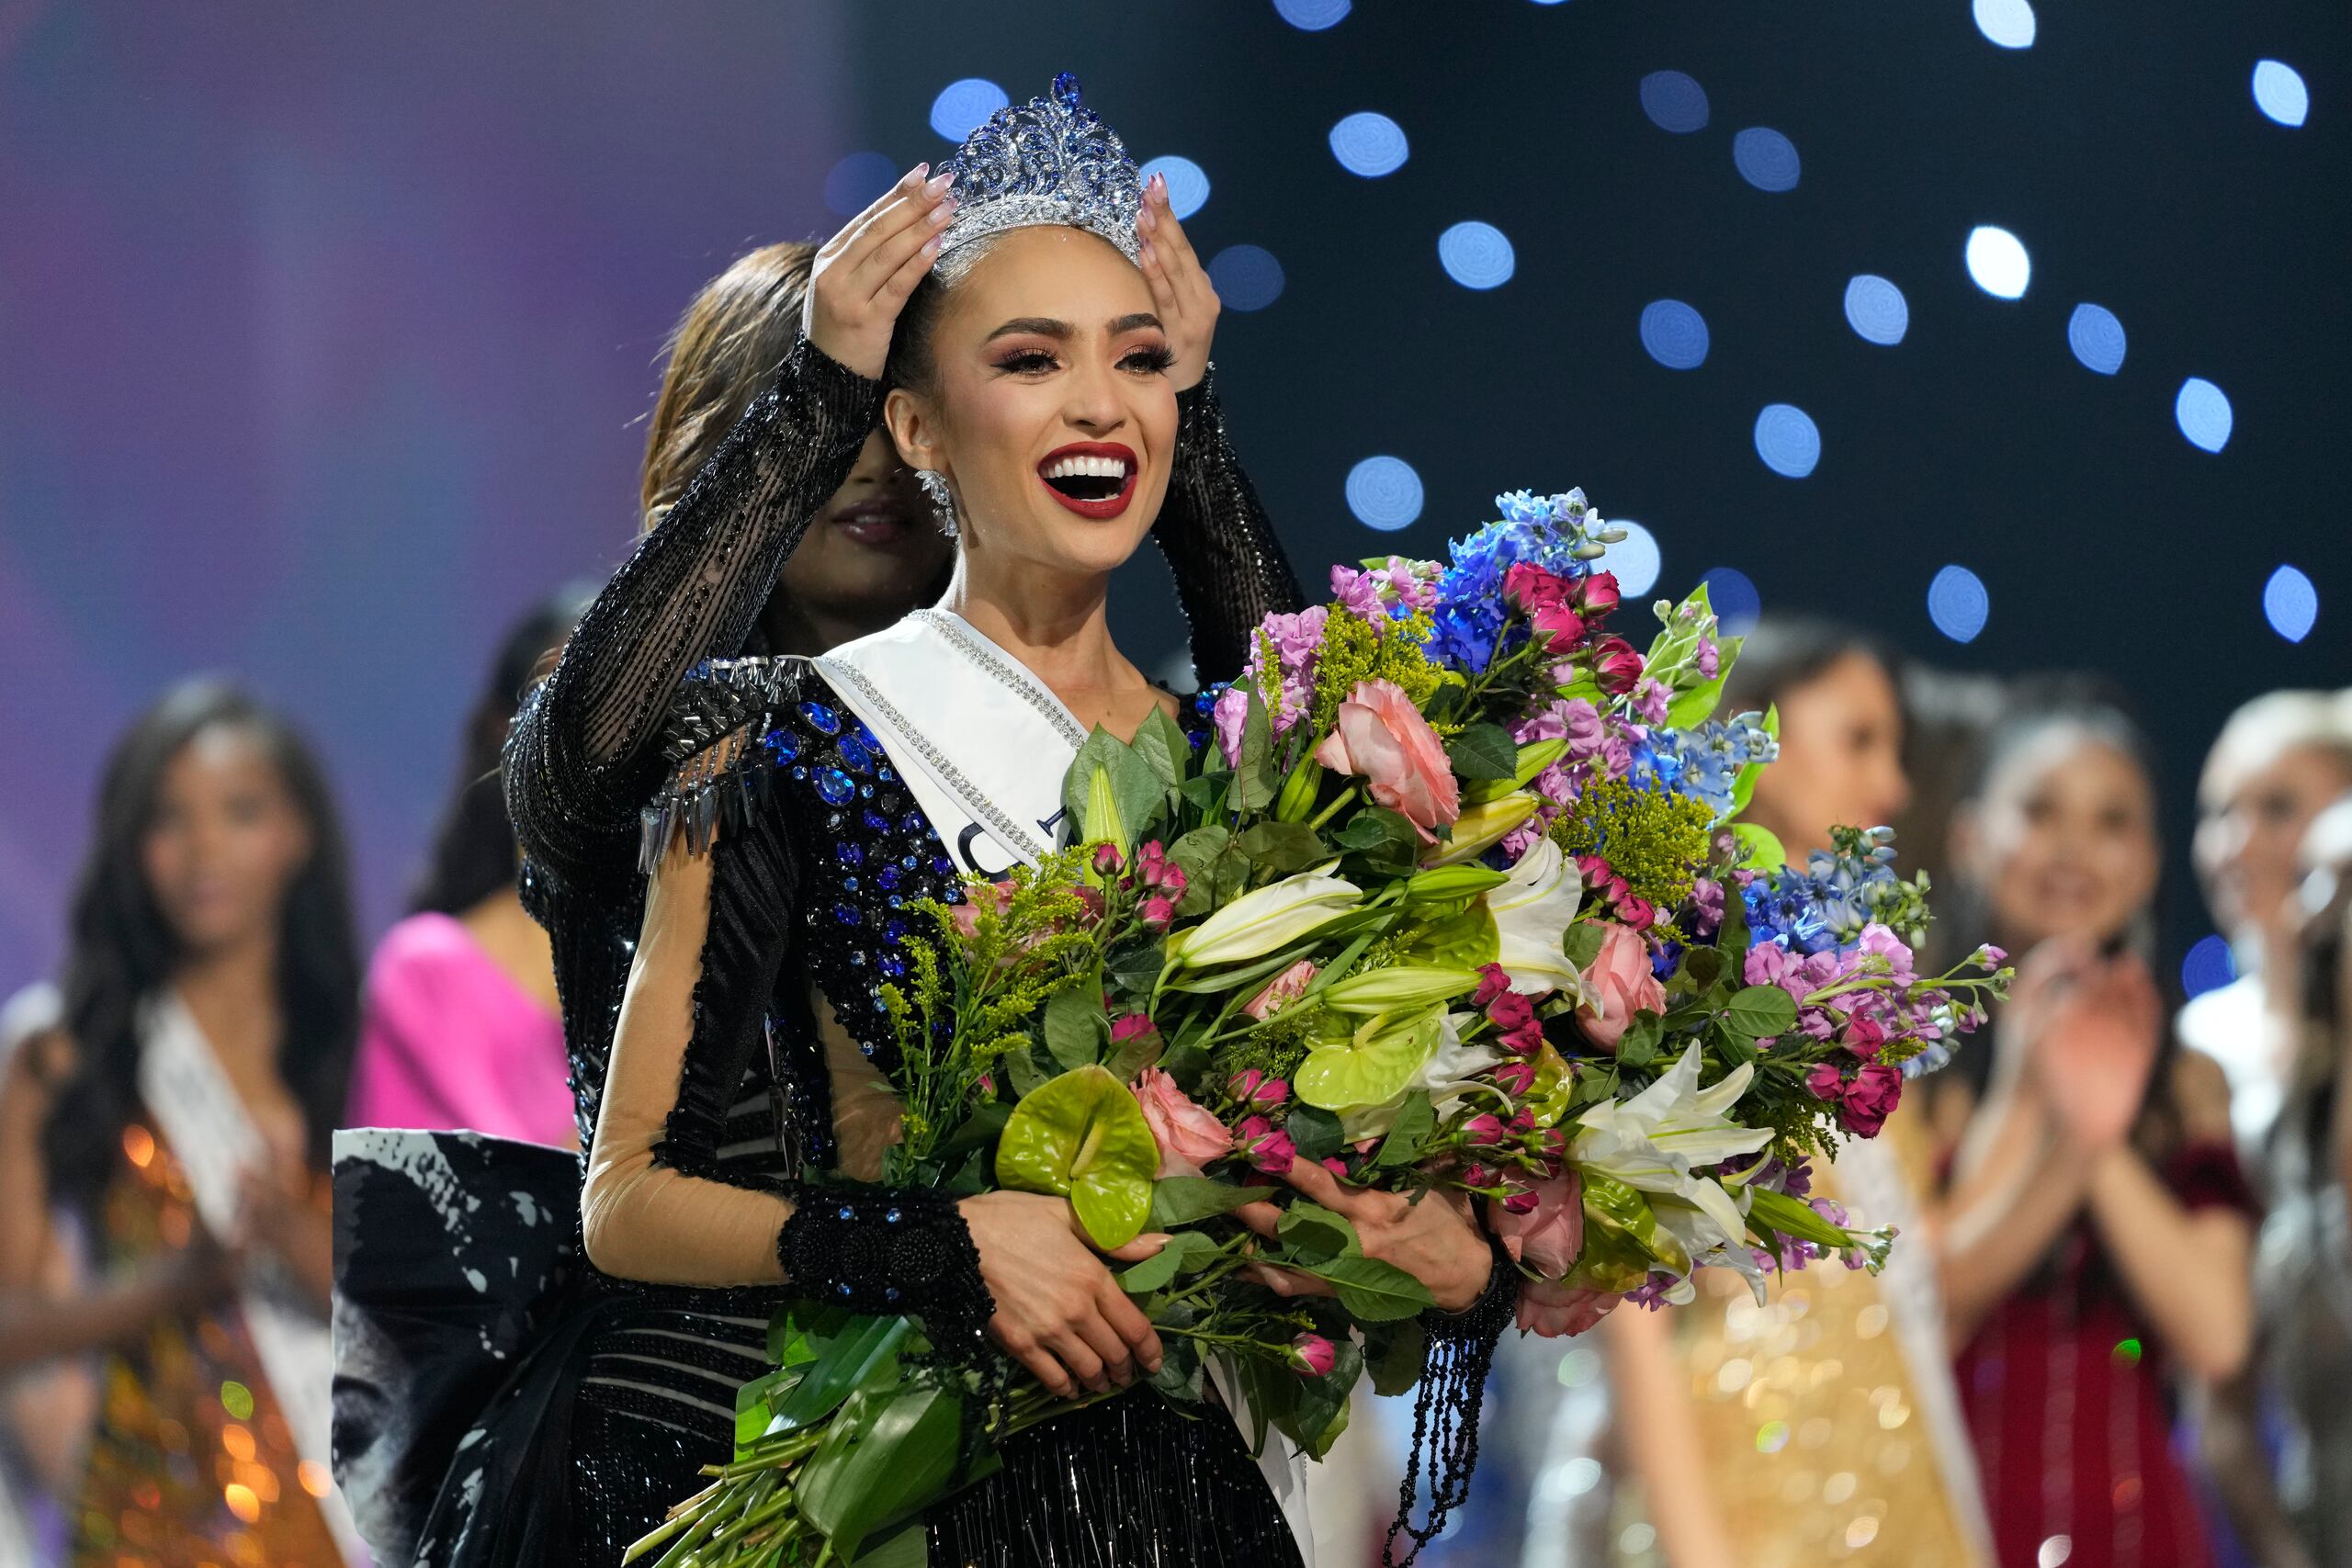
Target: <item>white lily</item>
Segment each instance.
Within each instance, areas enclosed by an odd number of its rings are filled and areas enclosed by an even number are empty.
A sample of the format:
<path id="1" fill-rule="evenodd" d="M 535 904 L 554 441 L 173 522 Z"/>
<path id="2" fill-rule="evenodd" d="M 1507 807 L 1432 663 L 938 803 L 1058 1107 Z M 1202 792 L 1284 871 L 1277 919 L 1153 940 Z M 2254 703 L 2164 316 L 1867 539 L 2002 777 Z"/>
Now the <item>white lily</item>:
<path id="1" fill-rule="evenodd" d="M 1720 1161 L 1762 1149 L 1772 1139 L 1770 1130 L 1741 1127 L 1724 1116 L 1752 1080 L 1753 1067 L 1743 1064 L 1710 1089 L 1699 1089 L 1699 1047 L 1694 1042 L 1666 1074 L 1630 1101 L 1598 1104 L 1580 1116 L 1568 1153 L 1572 1162 L 1604 1173 L 1652 1195 L 1653 1210 L 1696 1259 L 1719 1248 L 1743 1249 L 1746 1228 L 1739 1203 L 1709 1171 Z"/>
<path id="2" fill-rule="evenodd" d="M 1486 906 L 1495 920 L 1499 941 L 1498 963 L 1509 976 L 1512 990 L 1530 995 L 1556 990 L 1580 997 L 1580 975 L 1564 953 L 1564 938 L 1581 904 L 1581 874 L 1550 837 L 1538 838 L 1509 872 L 1509 881 L 1486 894 Z"/>
<path id="3" fill-rule="evenodd" d="M 1199 968 L 1246 962 L 1271 954 L 1361 903 L 1362 890 L 1351 882 L 1319 872 L 1304 872 L 1249 892 L 1215 912 L 1199 926 L 1173 934 L 1166 945 L 1166 961 L 1170 967 Z"/>

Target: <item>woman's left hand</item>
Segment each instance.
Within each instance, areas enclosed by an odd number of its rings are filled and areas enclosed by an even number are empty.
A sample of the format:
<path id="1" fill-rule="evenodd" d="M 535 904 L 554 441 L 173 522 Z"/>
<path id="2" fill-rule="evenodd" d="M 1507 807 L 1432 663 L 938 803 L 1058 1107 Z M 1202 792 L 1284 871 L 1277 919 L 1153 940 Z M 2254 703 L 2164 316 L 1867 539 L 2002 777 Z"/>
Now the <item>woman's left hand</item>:
<path id="1" fill-rule="evenodd" d="M 1453 1313 L 1468 1308 L 1485 1292 L 1496 1266 L 1492 1248 L 1474 1219 L 1466 1194 L 1431 1191 L 1416 1202 L 1401 1194 L 1350 1189 L 1317 1162 L 1298 1157 L 1285 1179 L 1300 1194 L 1348 1219 L 1357 1231 L 1363 1255 L 1405 1269 L 1429 1289 L 1440 1309 Z M 1251 1276 L 1283 1296 L 1335 1294 L 1329 1283 L 1290 1269 L 1252 1264 Z M 1270 1203 L 1255 1203 L 1236 1212 L 1251 1229 L 1269 1238 L 1275 1237 L 1282 1213 Z"/>
<path id="2" fill-rule="evenodd" d="M 1220 301 L 1170 207 L 1165 177 L 1157 174 L 1147 183 L 1136 225 L 1141 245 L 1141 265 L 1174 356 L 1168 377 L 1177 391 L 1190 390 L 1205 378 Z"/>

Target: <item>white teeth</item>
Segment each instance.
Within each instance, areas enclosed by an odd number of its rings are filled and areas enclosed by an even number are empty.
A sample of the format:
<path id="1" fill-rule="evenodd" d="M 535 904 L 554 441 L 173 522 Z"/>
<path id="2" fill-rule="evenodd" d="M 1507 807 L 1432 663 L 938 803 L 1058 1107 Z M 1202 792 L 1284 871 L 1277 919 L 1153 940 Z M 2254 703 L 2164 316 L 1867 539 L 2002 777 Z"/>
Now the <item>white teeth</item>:
<path id="1" fill-rule="evenodd" d="M 1043 477 L 1049 479 L 1086 477 L 1123 479 L 1126 476 L 1127 467 L 1124 460 L 1114 457 L 1072 455 L 1056 461 L 1044 471 Z"/>

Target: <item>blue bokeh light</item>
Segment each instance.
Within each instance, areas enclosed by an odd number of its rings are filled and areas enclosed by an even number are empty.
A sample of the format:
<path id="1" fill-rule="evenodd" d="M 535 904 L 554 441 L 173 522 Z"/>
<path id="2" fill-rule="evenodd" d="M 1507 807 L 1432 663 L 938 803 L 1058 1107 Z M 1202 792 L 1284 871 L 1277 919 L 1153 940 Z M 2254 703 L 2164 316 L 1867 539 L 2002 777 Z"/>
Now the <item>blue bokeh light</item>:
<path id="1" fill-rule="evenodd" d="M 2192 377 L 2184 381 L 2176 398 L 2175 416 L 2182 434 L 2193 445 L 2210 453 L 2220 453 L 2230 439 L 2233 426 L 2233 414 L 2228 397 L 2213 383 L 2201 378 Z"/>
<path id="2" fill-rule="evenodd" d="M 1776 193 L 1795 189 L 1800 180 L 1800 158 L 1792 142 L 1781 131 L 1762 127 L 1751 127 L 1736 132 L 1732 148 L 1735 166 L 1745 180 L 1758 189 Z"/>
<path id="3" fill-rule="evenodd" d="M 1600 570 L 1612 573 L 1617 578 L 1620 593 L 1636 596 L 1646 593 L 1655 586 L 1663 566 L 1660 548 L 1654 536 L 1642 525 L 1626 519 L 1611 517 L 1610 525 L 1623 530 L 1625 537 L 1604 547 L 1603 556 L 1595 564 Z"/>
<path id="4" fill-rule="evenodd" d="M 936 96 L 930 113 L 930 123 L 935 133 L 951 141 L 960 142 L 998 110 L 1007 107 L 1010 101 L 1005 90 L 989 80 L 974 77 L 952 82 Z"/>
<path id="5" fill-rule="evenodd" d="M 857 214 L 888 189 L 902 171 L 888 155 L 874 151 L 854 152 L 842 158 L 828 174 L 823 187 L 823 197 L 829 211 L 844 219 Z"/>
<path id="6" fill-rule="evenodd" d="M 1981 579 L 1967 567 L 1952 564 L 1941 568 L 1932 580 L 1926 597 L 1930 620 L 1939 631 L 1956 643 L 1971 643 L 1982 631 L 1989 615 L 1989 595 Z"/>
<path id="7" fill-rule="evenodd" d="M 1362 111 L 1346 116 L 1332 126 L 1328 141 L 1336 159 L 1344 169 L 1362 177 L 1375 178 L 1393 173 L 1406 163 L 1410 152 L 1406 134 L 1394 119 L 1378 112 Z"/>
<path id="8" fill-rule="evenodd" d="M 1705 91 L 1694 78 L 1678 70 L 1660 70 L 1643 76 L 1639 87 L 1640 103 L 1646 117 L 1660 129 L 1678 134 L 1690 134 L 1704 129 L 1711 114 Z"/>
<path id="9" fill-rule="evenodd" d="M 1801 479 L 1813 473 L 1820 455 L 1820 436 L 1815 422 L 1804 411 L 1792 404 L 1775 403 L 1763 408 L 1755 423 L 1753 436 L 1757 452 L 1767 467 L 1787 478 Z"/>
<path id="10" fill-rule="evenodd" d="M 1973 14 L 1977 27 L 1987 39 L 2005 49 L 2022 50 L 2031 46 L 2036 38 L 2037 23 L 2030 0 L 1973 0 Z"/>
<path id="11" fill-rule="evenodd" d="M 2252 92 L 2260 112 L 2275 122 L 2287 127 L 2302 127 L 2308 115 L 2309 93 L 2302 77 L 2291 67 L 2279 61 L 2267 59 L 2257 62 L 2252 75 Z"/>
<path id="12" fill-rule="evenodd" d="M 2030 257 L 2021 242 L 2009 231 L 1987 224 L 1972 230 L 1965 246 L 1965 264 L 1973 281 L 1986 292 L 2003 299 L 2018 299 L 2025 293 L 2030 279 Z"/>
<path id="13" fill-rule="evenodd" d="M 1639 338 L 1645 351 L 1657 363 L 1670 369 L 1684 370 L 1697 367 L 1705 360 L 1711 344 L 1705 320 L 1696 309 L 1678 299 L 1666 299 L 1653 301 L 1643 310 L 1639 324 Z"/>
<path id="14" fill-rule="evenodd" d="M 2194 943 L 2184 956 L 2180 973 L 2183 990 L 2191 998 L 2228 985 L 2237 977 L 2234 955 L 2228 942 L 2217 934 L 2208 934 Z"/>
<path id="15" fill-rule="evenodd" d="M 1320 31 L 1333 27 L 1349 15 L 1352 7 L 1352 0 L 1273 0 L 1274 9 L 1283 19 L 1301 30 Z"/>
<path id="16" fill-rule="evenodd" d="M 2126 357 L 2127 341 L 2124 327 L 2113 312 L 2095 303 L 2078 303 L 2068 323 L 2068 342 L 2075 357 L 2087 368 L 2103 375 L 2114 375 L 2120 370 Z"/>
<path id="17" fill-rule="evenodd" d="M 1899 288 L 1887 278 L 1875 275 L 1857 275 L 1849 281 L 1844 300 L 1845 313 L 1850 326 L 1865 341 L 1883 345 L 1899 344 L 1907 332 L 1908 317 L 1907 303 Z"/>
<path id="18" fill-rule="evenodd" d="M 1732 567 L 1716 567 L 1703 573 L 1700 581 L 1707 588 L 1711 604 L 1724 635 L 1744 636 L 1754 628 L 1761 613 L 1760 596 L 1754 583 L 1746 574 Z"/>
<path id="19" fill-rule="evenodd" d="M 1343 488 L 1350 511 L 1364 525 L 1378 531 L 1390 532 L 1405 528 L 1418 519 L 1424 505 L 1422 482 L 1411 465 L 1394 456 L 1380 455 L 1364 458 L 1351 468 Z"/>
<path id="20" fill-rule="evenodd" d="M 1163 176 L 1167 183 L 1170 211 L 1179 220 L 1189 220 L 1209 198 L 1211 185 L 1205 172 L 1194 162 L 1180 155 L 1167 154 L 1150 160 L 1140 166 L 1139 175 L 1148 181 L 1154 174 Z"/>
<path id="21" fill-rule="evenodd" d="M 2263 594 L 2264 614 L 2273 629 L 2287 641 L 2300 643 L 2308 636 L 2318 619 L 2319 601 L 2315 585 L 2305 572 L 2291 565 L 2280 565 L 2267 581 Z"/>
<path id="22" fill-rule="evenodd" d="M 1207 273 L 1222 304 L 1238 310 L 1252 311 L 1267 308 L 1281 296 L 1285 279 L 1278 260 L 1269 252 L 1254 244 L 1239 243 L 1223 249 L 1208 263 Z"/>
<path id="23" fill-rule="evenodd" d="M 1510 280 L 1515 270 L 1515 254 L 1509 239 L 1497 228 L 1483 221 L 1470 220 L 1454 224 L 1440 236 L 1438 246 L 1441 262 L 1448 276 L 1464 287 L 1478 290 L 1492 289 Z"/>

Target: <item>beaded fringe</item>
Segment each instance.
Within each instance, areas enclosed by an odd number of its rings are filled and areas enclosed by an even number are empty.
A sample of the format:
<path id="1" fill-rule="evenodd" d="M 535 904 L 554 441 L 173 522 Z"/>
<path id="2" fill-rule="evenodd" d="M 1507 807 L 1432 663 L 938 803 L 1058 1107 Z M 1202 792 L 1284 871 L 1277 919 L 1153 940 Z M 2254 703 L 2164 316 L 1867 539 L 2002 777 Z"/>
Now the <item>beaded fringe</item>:
<path id="1" fill-rule="evenodd" d="M 669 784 L 639 813 L 639 874 L 652 874 L 673 835 L 684 829 L 691 853 L 706 854 L 719 824 L 740 825 L 766 797 L 775 763 L 760 743 L 786 704 L 798 697 L 804 661 L 797 658 L 748 658 L 708 660 L 689 674 L 662 746 L 673 770 Z"/>

